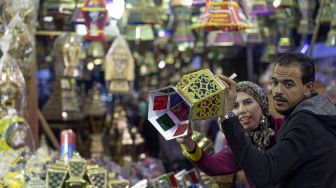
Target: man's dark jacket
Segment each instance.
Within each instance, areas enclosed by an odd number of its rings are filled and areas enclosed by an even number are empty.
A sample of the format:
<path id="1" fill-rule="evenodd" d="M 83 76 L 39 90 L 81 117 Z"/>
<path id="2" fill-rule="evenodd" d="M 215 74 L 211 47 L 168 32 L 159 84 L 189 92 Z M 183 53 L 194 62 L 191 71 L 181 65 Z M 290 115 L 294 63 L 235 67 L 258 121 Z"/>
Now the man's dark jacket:
<path id="1" fill-rule="evenodd" d="M 237 117 L 230 118 L 222 122 L 223 129 L 230 146 L 236 158 L 245 172 L 248 178 L 253 182 L 256 187 L 296 188 L 336 188 L 336 107 L 327 96 L 317 95 L 304 100 L 297 105 L 286 118 L 286 121 L 280 130 L 277 142 L 273 147 L 265 152 L 259 151 L 251 142 L 249 138 L 245 136 L 243 127 L 240 125 Z"/>

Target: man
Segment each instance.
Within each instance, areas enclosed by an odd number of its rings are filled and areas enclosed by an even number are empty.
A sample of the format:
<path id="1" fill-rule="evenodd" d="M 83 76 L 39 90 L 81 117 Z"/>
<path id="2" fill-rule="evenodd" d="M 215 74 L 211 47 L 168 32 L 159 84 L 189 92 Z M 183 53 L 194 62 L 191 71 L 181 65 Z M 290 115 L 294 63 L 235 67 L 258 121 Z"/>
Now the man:
<path id="1" fill-rule="evenodd" d="M 272 148 L 264 152 L 262 152 L 252 145 L 250 140 L 245 136 L 243 127 L 240 125 L 238 117 L 231 112 L 233 108 L 236 95 L 236 83 L 224 76 L 220 76 L 224 85 L 227 87 L 225 95 L 225 108 L 226 114 L 222 119 L 222 127 L 231 148 L 236 158 L 240 163 L 247 176 L 258 187 L 305 188 L 324 188 L 328 187 L 332 188 L 336 187 L 336 167 L 335 163 L 336 155 L 336 108 L 330 100 L 325 96 L 315 94 L 312 92 L 315 75 L 315 69 L 312 60 L 308 57 L 302 54 L 285 54 L 277 60 L 273 69 L 272 82 L 272 93 L 274 100 L 275 109 L 284 116 L 286 121 L 280 130 L 277 142 Z"/>

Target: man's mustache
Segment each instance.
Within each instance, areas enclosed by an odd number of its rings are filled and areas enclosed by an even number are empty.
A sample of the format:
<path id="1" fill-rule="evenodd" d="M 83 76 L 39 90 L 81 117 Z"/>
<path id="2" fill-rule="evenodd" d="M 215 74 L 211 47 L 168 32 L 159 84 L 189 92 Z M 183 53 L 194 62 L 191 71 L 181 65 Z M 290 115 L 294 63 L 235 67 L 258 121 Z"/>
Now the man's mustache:
<path id="1" fill-rule="evenodd" d="M 288 102 L 287 99 L 284 98 L 280 95 L 276 95 L 272 97 L 274 98 L 273 99 L 277 101 L 284 102 Z"/>

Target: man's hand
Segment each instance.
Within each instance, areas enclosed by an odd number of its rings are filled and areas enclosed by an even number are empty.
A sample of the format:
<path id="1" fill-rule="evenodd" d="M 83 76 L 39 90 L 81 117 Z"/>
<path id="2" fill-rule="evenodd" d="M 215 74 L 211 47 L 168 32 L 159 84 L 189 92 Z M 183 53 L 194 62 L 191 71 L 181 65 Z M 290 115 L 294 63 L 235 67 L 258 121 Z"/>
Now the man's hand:
<path id="1" fill-rule="evenodd" d="M 219 78 L 222 84 L 226 87 L 224 90 L 224 114 L 228 113 L 226 112 L 230 112 L 233 110 L 236 100 L 237 96 L 236 89 L 236 82 L 233 80 L 225 76 L 221 75 L 219 75 Z"/>

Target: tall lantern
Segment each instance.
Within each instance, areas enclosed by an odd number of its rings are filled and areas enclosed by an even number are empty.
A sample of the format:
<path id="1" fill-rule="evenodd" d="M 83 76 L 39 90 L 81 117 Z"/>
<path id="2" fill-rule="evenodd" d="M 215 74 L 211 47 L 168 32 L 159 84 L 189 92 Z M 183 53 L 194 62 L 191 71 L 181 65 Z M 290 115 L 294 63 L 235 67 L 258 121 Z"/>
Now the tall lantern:
<path id="1" fill-rule="evenodd" d="M 87 0 L 82 8 L 83 14 L 88 31 L 86 38 L 89 40 L 104 40 L 105 38 L 103 31 L 106 22 L 107 14 L 106 4 L 105 0 Z"/>

